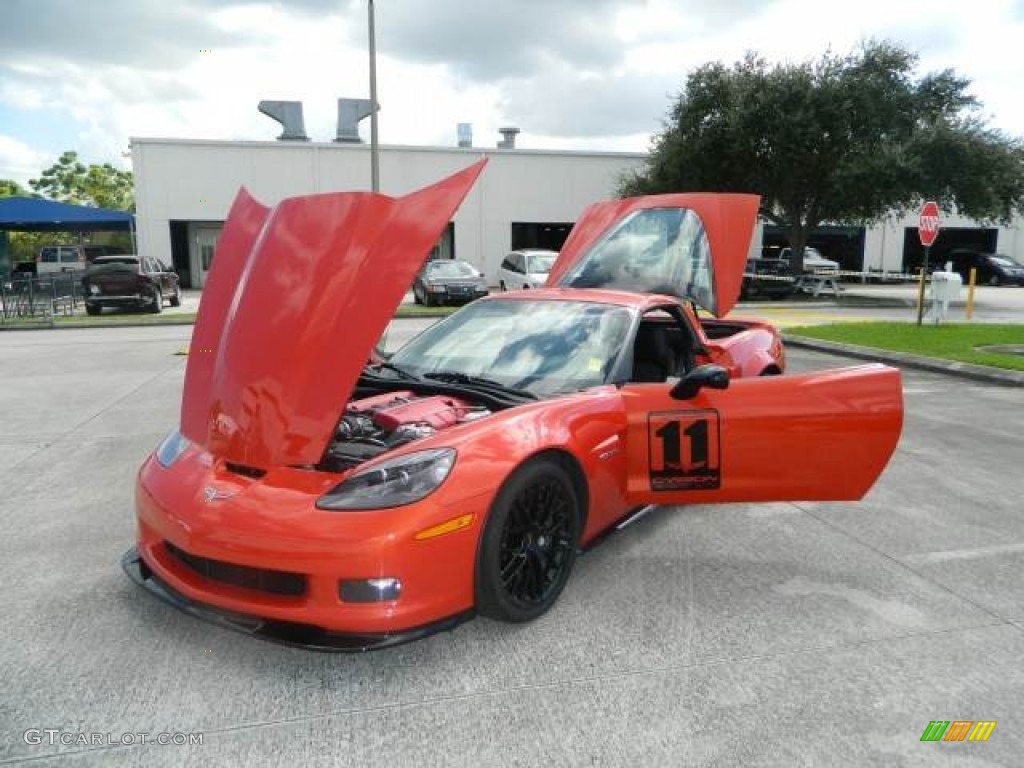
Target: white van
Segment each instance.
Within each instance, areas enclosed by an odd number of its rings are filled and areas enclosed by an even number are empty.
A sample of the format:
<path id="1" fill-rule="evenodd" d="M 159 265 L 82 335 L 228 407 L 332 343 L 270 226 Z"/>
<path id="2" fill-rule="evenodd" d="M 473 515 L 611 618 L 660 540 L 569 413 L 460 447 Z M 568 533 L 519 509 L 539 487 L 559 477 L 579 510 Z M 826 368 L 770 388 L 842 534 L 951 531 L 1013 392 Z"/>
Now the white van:
<path id="1" fill-rule="evenodd" d="M 112 246 L 98 245 L 51 245 L 41 247 L 36 259 L 36 274 L 41 276 L 47 274 L 85 270 L 93 259 L 102 255 L 116 254 L 119 250 Z"/>

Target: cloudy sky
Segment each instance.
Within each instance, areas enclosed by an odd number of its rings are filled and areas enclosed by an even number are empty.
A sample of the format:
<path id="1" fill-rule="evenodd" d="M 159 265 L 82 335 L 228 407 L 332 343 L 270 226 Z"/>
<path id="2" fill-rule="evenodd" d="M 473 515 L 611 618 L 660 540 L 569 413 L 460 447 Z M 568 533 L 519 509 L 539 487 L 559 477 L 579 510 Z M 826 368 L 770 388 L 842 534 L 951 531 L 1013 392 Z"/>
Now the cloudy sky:
<path id="1" fill-rule="evenodd" d="M 476 146 L 494 146 L 500 125 L 520 126 L 519 147 L 644 151 L 689 70 L 709 60 L 734 61 L 751 49 L 773 60 L 801 60 L 818 56 L 827 48 L 845 53 L 868 37 L 897 40 L 920 54 L 922 71 L 952 67 L 971 80 L 995 126 L 1024 136 L 1024 54 L 1024 0 L 857 0 L 844 3 L 815 0 L 376 0 L 380 137 L 385 144 L 454 145 L 457 122 L 472 122 Z M 278 125 L 255 109 L 261 99 L 303 100 L 307 133 L 319 142 L 334 138 L 337 97 L 367 98 L 366 0 L 0 0 L 0 177 L 24 182 L 52 163 L 64 149 L 76 149 L 86 162 L 111 162 L 130 168 L 126 155 L 130 136 L 269 140 L 281 133 Z"/>

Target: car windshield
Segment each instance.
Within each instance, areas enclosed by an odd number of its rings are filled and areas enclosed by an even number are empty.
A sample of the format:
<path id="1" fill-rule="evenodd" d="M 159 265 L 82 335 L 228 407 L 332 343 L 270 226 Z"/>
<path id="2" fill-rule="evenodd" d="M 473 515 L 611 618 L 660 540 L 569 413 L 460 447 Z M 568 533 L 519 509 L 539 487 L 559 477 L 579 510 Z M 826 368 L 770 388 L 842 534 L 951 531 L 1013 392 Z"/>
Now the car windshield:
<path id="1" fill-rule="evenodd" d="M 1001 254 L 997 254 L 990 257 L 990 261 L 1000 266 L 1004 267 L 1021 268 L 1021 264 L 1006 256 Z"/>
<path id="2" fill-rule="evenodd" d="M 445 260 L 430 262 L 427 266 L 427 276 L 434 278 L 452 278 L 473 277 L 477 276 L 477 272 L 470 264 L 460 261 Z"/>
<path id="3" fill-rule="evenodd" d="M 389 361 L 404 370 L 421 376 L 442 372 L 490 379 L 508 387 L 527 390 L 540 397 L 606 383 L 625 341 L 632 318 L 632 311 L 623 307 L 589 302 L 552 300 L 538 301 L 484 300 L 472 304 L 425 331 L 395 353 Z"/>
<path id="4" fill-rule="evenodd" d="M 556 254 L 533 254 L 528 256 L 528 265 L 527 272 L 534 274 L 546 274 L 550 272 L 556 257 Z"/>

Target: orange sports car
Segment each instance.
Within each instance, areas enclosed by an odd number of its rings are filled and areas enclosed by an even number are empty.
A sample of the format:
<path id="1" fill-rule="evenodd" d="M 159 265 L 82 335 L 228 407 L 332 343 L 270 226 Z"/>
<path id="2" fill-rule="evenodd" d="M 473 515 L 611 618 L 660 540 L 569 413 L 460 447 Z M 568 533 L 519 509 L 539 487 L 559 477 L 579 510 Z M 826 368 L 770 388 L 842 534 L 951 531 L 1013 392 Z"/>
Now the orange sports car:
<path id="1" fill-rule="evenodd" d="M 179 426 L 142 465 L 137 483 L 138 542 L 122 561 L 128 574 L 151 592 L 192 614 L 265 637 L 318 649 L 364 650 L 414 639 L 479 614 L 511 622 L 531 621 L 554 605 L 581 550 L 654 505 L 793 500 L 856 500 L 866 493 L 888 462 L 902 430 L 900 373 L 889 367 L 869 365 L 798 375 L 779 375 L 785 364 L 778 334 L 765 323 L 704 319 L 697 306 L 720 318 L 731 309 L 739 291 L 758 204 L 755 195 L 678 193 L 592 205 L 573 229 L 544 288 L 481 298 L 423 332 L 387 359 L 369 357 L 419 267 L 483 167 L 481 163 L 402 199 L 361 192 L 289 198 L 270 210 L 241 191 L 226 222 L 192 337 Z"/>

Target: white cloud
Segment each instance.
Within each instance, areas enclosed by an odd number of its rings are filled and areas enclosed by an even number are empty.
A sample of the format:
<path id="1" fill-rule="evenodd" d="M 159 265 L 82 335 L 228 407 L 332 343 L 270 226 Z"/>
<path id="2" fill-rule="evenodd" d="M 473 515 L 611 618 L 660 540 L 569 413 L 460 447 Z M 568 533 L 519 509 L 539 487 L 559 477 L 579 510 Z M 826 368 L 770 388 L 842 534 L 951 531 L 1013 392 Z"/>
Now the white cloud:
<path id="1" fill-rule="evenodd" d="M 522 147 L 644 150 L 689 70 L 710 60 L 732 62 L 754 49 L 772 60 L 803 60 L 818 56 L 827 48 L 844 53 L 866 38 L 891 38 L 921 52 L 922 71 L 951 67 L 974 80 L 974 89 L 998 127 L 1024 135 L 1024 111 L 1017 92 L 1024 73 L 1024 57 L 1013 55 L 1024 36 L 1024 16 L 1011 0 L 992 0 L 967 6 L 960 0 L 869 0 L 840 4 L 808 0 L 526 0 L 499 6 L 474 0 L 392 0 L 378 5 L 380 140 L 396 144 L 454 144 L 457 122 L 471 122 L 478 146 L 494 145 L 500 125 L 518 124 Z M 67 148 L 76 148 L 86 162 L 124 162 L 129 136 L 272 140 L 280 127 L 255 109 L 261 99 L 303 100 L 307 132 L 315 140 L 331 140 L 335 134 L 337 97 L 368 97 L 365 2 L 330 0 L 239 2 L 235 0 L 109 0 L 125 14 L 113 14 L 105 31 L 122 43 L 84 51 L 90 15 L 78 13 L 89 5 L 67 0 L 38 0 L 19 4 L 6 33 L 0 31 L 0 109 L 16 116 L 39 110 L 68 116 Z M 26 161 L 33 176 L 54 158 L 34 149 L 35 136 L 18 132 L 16 120 L 5 127 L 9 149 L 0 158 L 0 177 L 23 174 Z M 63 14 L 76 35 L 48 36 L 45 20 Z"/>
<path id="2" fill-rule="evenodd" d="M 27 144 L 15 138 L 0 134 L 0 178 L 15 180 L 28 190 L 28 179 L 38 176 L 40 171 L 51 163 L 53 159 L 43 152 L 38 151 Z"/>

